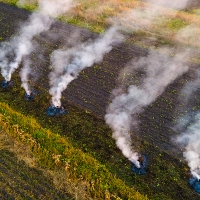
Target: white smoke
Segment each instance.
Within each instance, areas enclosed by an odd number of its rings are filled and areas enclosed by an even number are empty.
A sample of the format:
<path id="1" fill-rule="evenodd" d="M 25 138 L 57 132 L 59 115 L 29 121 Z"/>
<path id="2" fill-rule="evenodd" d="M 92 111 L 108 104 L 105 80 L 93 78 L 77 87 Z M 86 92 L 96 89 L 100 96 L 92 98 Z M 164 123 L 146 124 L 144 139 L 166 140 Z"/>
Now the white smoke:
<path id="1" fill-rule="evenodd" d="M 125 31 L 131 32 L 141 30 L 147 32 L 151 32 L 152 27 L 157 19 L 160 22 L 164 21 L 167 14 L 170 13 L 175 16 L 178 10 L 183 9 L 187 6 L 189 0 L 144 0 L 145 4 L 140 4 L 135 8 L 128 11 L 122 13 L 115 17 L 110 18 L 108 21 L 112 24 L 117 24 L 123 27 Z"/>
<path id="2" fill-rule="evenodd" d="M 66 89 L 68 85 L 72 80 L 76 79 L 79 73 L 85 68 L 93 66 L 94 63 L 98 63 L 103 60 L 103 56 L 111 50 L 113 45 L 122 41 L 123 37 L 118 32 L 118 28 L 114 27 L 106 31 L 104 35 L 97 38 L 94 42 L 90 42 L 83 44 L 77 48 L 73 48 L 69 50 L 64 51 L 60 50 L 56 50 L 52 55 L 51 61 L 54 69 L 49 75 L 50 83 L 50 88 L 49 92 L 52 97 L 52 101 L 53 105 L 57 106 L 61 106 L 61 100 L 62 92 Z"/>
<path id="3" fill-rule="evenodd" d="M 165 88 L 177 78 L 188 70 L 188 67 L 180 61 L 185 57 L 185 53 L 179 53 L 172 57 L 167 52 L 167 50 L 165 54 L 160 54 L 153 50 L 151 50 L 147 57 L 140 58 L 136 63 L 134 60 L 130 66 L 130 73 L 137 69 L 142 69 L 146 72 L 146 76 L 142 83 L 138 86 L 133 85 L 129 86 L 127 92 L 122 94 L 116 94 L 116 90 L 113 91 L 113 95 L 114 97 L 111 103 L 107 109 L 107 113 L 105 116 L 106 123 L 112 128 L 113 132 L 113 137 L 116 141 L 118 148 L 122 151 L 123 155 L 131 161 L 139 168 L 139 163 L 138 158 L 139 154 L 133 150 L 132 145 L 130 133 L 133 122 L 133 115 L 140 113 L 145 106 L 147 106 L 157 99 L 156 98 L 164 92 Z"/>
<path id="4" fill-rule="evenodd" d="M 33 37 L 39 34 L 44 31 L 47 31 L 50 27 L 53 21 L 52 19 L 47 16 L 42 15 L 34 13 L 30 16 L 30 17 L 28 21 L 20 28 L 20 35 L 17 35 L 19 36 L 13 38 L 10 42 L 14 49 L 15 53 L 15 57 L 14 61 L 9 64 L 8 67 L 9 70 L 7 70 L 8 73 L 4 77 L 8 82 L 11 78 L 12 73 L 17 69 L 22 61 L 23 57 L 30 55 L 30 54 L 34 49 L 34 47 L 32 43 Z"/>
<path id="5" fill-rule="evenodd" d="M 22 61 L 23 57 L 30 55 L 30 54 L 34 49 L 34 47 L 32 43 L 34 36 L 38 35 L 42 32 L 46 31 L 50 29 L 51 25 L 54 21 L 52 17 L 57 17 L 62 14 L 68 11 L 74 5 L 71 0 L 39 0 L 38 2 L 38 6 L 37 10 L 33 13 L 31 15 L 25 24 L 22 25 L 19 31 L 21 33 L 11 39 L 10 44 L 14 50 L 15 54 L 15 57 L 13 61 L 5 66 L 4 62 L 3 65 L 0 63 L 2 74 L 5 79 L 5 80 L 9 81 L 11 78 L 12 73 L 17 69 Z M 6 48 L 1 48 L 0 50 L 0 54 L 4 51 L 7 56 L 9 53 Z M 3 60 L 7 58 L 3 57 L 0 59 Z"/>
<path id="6" fill-rule="evenodd" d="M 131 31 L 146 30 L 150 30 L 153 22 L 157 16 L 159 16 L 163 14 L 163 9 L 157 6 L 153 5 L 147 5 L 144 7 L 142 7 L 134 9 L 128 12 L 125 12 L 116 17 L 109 19 L 110 23 L 120 25 L 125 31 L 129 30 Z"/>
<path id="7" fill-rule="evenodd" d="M 28 82 L 29 82 L 29 75 L 31 70 L 30 65 L 31 65 L 31 61 L 29 59 L 25 59 L 23 62 L 23 67 L 20 72 L 21 82 L 22 82 L 21 86 L 23 87 L 26 92 L 27 95 L 30 95 L 31 94 L 31 90 L 30 90 Z"/>
<path id="8" fill-rule="evenodd" d="M 188 163 L 188 165 L 190 169 L 192 175 L 198 179 L 200 179 L 200 135 L 199 131 L 200 125 L 200 115 L 199 111 L 189 111 L 187 110 L 187 116 L 183 116 L 179 118 L 177 124 L 172 128 L 176 131 L 181 133 L 180 135 L 175 138 L 172 138 L 175 142 L 179 144 L 183 150 L 183 155 Z M 200 38 L 199 36 L 200 30 L 198 26 L 194 24 L 189 24 L 189 25 L 182 29 L 178 32 L 175 38 L 178 41 L 183 42 L 181 43 L 191 44 L 195 46 L 199 46 L 200 44 Z M 188 109 L 188 108 L 190 104 L 190 100 L 195 97 L 193 97 L 194 93 L 199 89 L 200 79 L 200 70 L 198 69 L 197 69 L 194 76 L 192 81 L 187 82 L 181 91 L 181 96 L 179 97 L 185 107 L 182 109 Z M 197 51 L 197 48 L 194 48 L 194 50 L 191 55 L 194 57 Z"/>
<path id="9" fill-rule="evenodd" d="M 37 0 L 18 0 L 16 4 L 18 5 L 16 6 L 22 7 L 28 5 L 32 5 L 37 3 Z"/>
<path id="10" fill-rule="evenodd" d="M 200 131 L 199 133 L 200 127 L 200 115 L 199 111 L 187 111 L 187 116 L 183 116 L 179 118 L 178 117 L 177 124 L 172 128 L 176 131 L 181 133 L 180 135 L 175 138 L 173 138 L 173 142 L 174 141 L 180 145 L 183 150 L 183 156 L 186 160 L 190 169 L 192 175 L 200 181 Z M 181 94 L 180 98 L 184 103 L 185 106 L 189 105 L 192 96 L 194 99 L 194 93 L 199 89 L 200 79 L 200 70 L 198 69 L 197 69 L 194 80 L 187 82 L 183 88 L 181 92 Z"/>
<path id="11" fill-rule="evenodd" d="M 199 35 L 200 33 L 200 29 L 198 25 L 196 24 L 189 24 L 189 25 L 185 27 L 180 30 L 179 31 L 176 36 L 175 39 L 176 41 L 188 44 L 191 44 L 199 47 L 200 45 L 200 39 Z"/>
<path id="12" fill-rule="evenodd" d="M 39 3 L 38 12 L 45 15 L 55 18 L 67 12 L 68 12 L 68 10 L 75 6 L 74 0 L 39 0 Z"/>
<path id="13" fill-rule="evenodd" d="M 8 66 L 10 61 L 10 57 L 13 57 L 14 56 L 14 52 L 12 47 L 9 42 L 2 42 L 0 45 L 1 45 L 0 48 L 0 63 L 1 73 L 3 77 L 6 77 L 8 73 L 9 75 L 9 70 Z"/>
<path id="14" fill-rule="evenodd" d="M 197 113 L 195 117 L 195 122 L 188 127 L 186 131 L 176 138 L 176 142 L 180 143 L 183 147 L 184 145 L 184 150 L 183 155 L 187 161 L 190 168 L 191 174 L 195 177 L 200 180 L 200 130 L 200 113 Z"/>

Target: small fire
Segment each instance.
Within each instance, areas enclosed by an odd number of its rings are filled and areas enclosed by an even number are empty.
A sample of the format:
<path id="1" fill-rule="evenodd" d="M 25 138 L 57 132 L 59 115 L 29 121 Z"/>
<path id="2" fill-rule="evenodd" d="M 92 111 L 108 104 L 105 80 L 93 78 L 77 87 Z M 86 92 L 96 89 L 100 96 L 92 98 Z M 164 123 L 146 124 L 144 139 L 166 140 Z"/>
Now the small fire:
<path id="1" fill-rule="evenodd" d="M 52 105 L 49 107 L 48 108 L 46 112 L 47 115 L 50 116 L 59 116 L 67 113 L 64 106 L 58 106 Z"/>
<path id="2" fill-rule="evenodd" d="M 35 90 L 32 91 L 31 90 L 29 94 L 27 93 L 26 92 L 25 97 L 27 101 L 31 101 L 34 100 L 35 96 L 39 93 Z"/>
<path id="3" fill-rule="evenodd" d="M 1 82 L 1 87 L 5 89 L 6 88 L 12 87 L 14 85 L 14 81 L 10 80 L 11 81 L 3 80 L 5 81 Z"/>
<path id="4" fill-rule="evenodd" d="M 143 175 L 146 174 L 147 159 L 145 155 L 142 154 L 142 156 L 141 154 L 138 160 L 140 165 L 139 169 L 133 162 L 132 170 L 137 174 Z"/>

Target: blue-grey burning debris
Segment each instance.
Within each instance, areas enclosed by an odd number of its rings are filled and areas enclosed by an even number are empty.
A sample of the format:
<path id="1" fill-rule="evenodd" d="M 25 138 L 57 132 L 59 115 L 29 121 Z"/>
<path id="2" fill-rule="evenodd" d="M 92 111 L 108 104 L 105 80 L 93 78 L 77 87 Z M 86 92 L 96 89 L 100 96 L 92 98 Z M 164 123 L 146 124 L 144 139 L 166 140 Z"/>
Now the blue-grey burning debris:
<path id="1" fill-rule="evenodd" d="M 3 80 L 5 81 L 1 82 L 1 86 L 3 89 L 12 87 L 14 85 L 14 81 L 9 81 Z"/>
<path id="2" fill-rule="evenodd" d="M 35 90 L 31 91 L 28 95 L 28 93 L 25 94 L 25 97 L 27 101 L 31 101 L 34 100 L 35 96 L 39 93 Z"/>
<path id="3" fill-rule="evenodd" d="M 199 194 L 200 194 L 200 180 L 193 176 L 189 179 L 189 183 L 192 188 Z"/>
<path id="4" fill-rule="evenodd" d="M 49 107 L 48 108 L 46 112 L 47 115 L 50 116 L 59 116 L 67 113 L 64 106 L 56 106 L 52 105 Z"/>
<path id="5" fill-rule="evenodd" d="M 139 168 L 133 163 L 132 169 L 136 174 L 145 175 L 146 174 L 147 160 L 146 156 L 143 154 L 138 158 L 140 159 L 138 159 L 140 167 Z"/>

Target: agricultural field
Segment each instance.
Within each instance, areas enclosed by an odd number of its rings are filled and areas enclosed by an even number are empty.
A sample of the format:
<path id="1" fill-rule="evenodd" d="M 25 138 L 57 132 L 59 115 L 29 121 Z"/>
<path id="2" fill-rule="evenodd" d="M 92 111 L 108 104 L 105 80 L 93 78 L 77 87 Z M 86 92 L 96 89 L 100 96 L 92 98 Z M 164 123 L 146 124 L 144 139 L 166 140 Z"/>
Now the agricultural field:
<path id="1" fill-rule="evenodd" d="M 45 115 L 46 109 L 50 104 L 48 75 L 51 70 L 49 55 L 56 49 L 70 47 L 88 40 L 93 40 L 98 37 L 99 33 L 92 32 L 88 28 L 93 27 L 96 32 L 103 32 L 108 24 L 100 20 L 95 27 L 94 23 L 99 19 L 88 19 L 89 27 L 84 24 L 82 15 L 86 6 L 86 2 L 76 17 L 71 17 L 71 21 L 65 19 L 68 23 L 56 21 L 48 32 L 44 32 L 34 38 L 34 43 L 40 47 L 38 51 L 31 54 L 34 74 L 31 78 L 31 85 L 39 91 L 37 98 L 32 102 L 26 102 L 23 89 L 19 87 L 21 83 L 17 70 L 12 77 L 15 83 L 14 88 L 0 89 L 0 100 L 1 104 L 0 111 L 0 127 L 8 134 L 29 145 L 31 139 L 25 135 L 24 139 L 13 131 L 17 125 L 38 144 L 42 152 L 48 157 L 42 156 L 32 148 L 33 154 L 37 159 L 39 168 L 52 170 L 63 167 L 70 160 L 70 165 L 74 167 L 69 173 L 69 179 L 75 180 L 77 185 L 85 183 L 85 199 L 135 199 L 174 200 L 199 199 L 199 196 L 190 187 L 188 183 L 189 168 L 183 159 L 181 149 L 174 144 L 171 139 L 179 133 L 170 128 L 176 124 L 177 118 L 182 116 L 189 117 L 192 112 L 198 112 L 200 98 L 198 89 L 188 100 L 181 92 L 184 84 L 193 80 L 196 76 L 199 60 L 197 51 L 187 62 L 190 70 L 181 76 L 168 86 L 155 102 L 144 108 L 142 113 L 137 116 L 140 121 L 140 128 L 132 130 L 134 143 L 136 148 L 147 155 L 149 164 L 147 170 L 147 174 L 143 176 L 138 176 L 131 171 L 131 164 L 121 153 L 112 137 L 112 130 L 105 124 L 104 117 L 111 95 L 111 91 L 125 80 L 117 78 L 122 70 L 132 58 L 136 59 L 147 55 L 153 43 L 149 40 L 144 43 L 148 33 L 128 35 L 125 42 L 114 46 L 112 50 L 105 56 L 102 62 L 82 71 L 77 79 L 72 82 L 63 94 L 62 102 L 68 112 L 66 116 L 51 118 Z M 57 185 L 53 188 L 53 183 L 39 170 L 26 165 L 23 161 L 17 161 L 16 155 L 8 149 L 0 148 L 1 153 L 0 170 L 0 184 L 5 185 L 4 189 L 0 191 L 3 199 L 21 198 L 30 199 L 81 199 L 81 194 L 77 195 L 64 190 Z M 18 30 L 19 25 L 29 17 L 29 11 L 6 4 L 0 2 L 0 41 L 5 41 L 12 37 Z M 56 142 L 59 137 L 69 142 L 69 147 L 75 152 L 73 148 L 77 149 L 75 158 L 68 158 L 64 150 Z M 129 80 L 129 84 L 138 84 L 143 78 L 144 74 L 137 69 L 132 75 L 124 78 Z M 162 36 L 153 46 L 169 45 L 174 46 L 174 40 L 167 40 L 172 36 L 168 34 L 166 38 Z M 179 15 L 180 19 L 189 20 L 185 16 L 193 18 L 192 14 L 187 10 Z M 52 144 L 46 140 L 47 129 L 53 132 Z M 174 34 L 174 29 L 175 20 L 168 24 L 169 29 L 173 30 L 170 34 Z M 115 1 L 121 3 L 120 12 L 126 8 L 125 1 Z M 61 160 L 51 157 L 53 153 L 61 155 Z M 25 123 L 32 118 L 39 124 L 31 123 Z M 137 1 L 133 1 L 129 8 L 137 6 Z M 188 44 L 197 48 L 198 42 L 194 45 L 193 40 Z M 90 16 L 92 10 L 86 9 L 86 15 Z M 42 133 L 33 132 L 37 129 L 42 129 Z M 185 23 L 178 21 L 179 28 Z M 15 186 L 20 180 L 21 188 Z M 179 48 L 184 48 L 186 44 L 182 43 Z M 98 192 L 93 190 L 93 186 L 98 188 Z M 104 3 L 101 9 L 106 11 Z M 194 1 L 193 7 L 199 6 Z M 94 10 L 99 6 L 97 1 Z M 88 163 L 84 156 L 88 156 Z M 77 11 L 77 6 L 72 12 Z M 91 168 L 93 162 L 95 167 Z M 155 30 L 154 35 L 159 30 Z M 111 12 L 110 16 L 115 15 Z M 81 25 L 82 27 L 74 26 Z"/>

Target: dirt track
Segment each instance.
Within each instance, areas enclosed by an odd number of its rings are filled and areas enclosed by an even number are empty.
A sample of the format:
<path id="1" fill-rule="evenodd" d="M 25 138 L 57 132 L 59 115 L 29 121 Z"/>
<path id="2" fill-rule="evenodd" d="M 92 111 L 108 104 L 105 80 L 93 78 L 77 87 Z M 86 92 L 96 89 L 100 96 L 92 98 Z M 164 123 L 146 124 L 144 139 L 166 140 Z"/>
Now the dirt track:
<path id="1" fill-rule="evenodd" d="M 63 94 L 65 99 L 93 113 L 97 116 L 103 118 L 110 99 L 110 92 L 116 87 L 116 80 L 120 71 L 132 58 L 136 58 L 142 56 L 147 55 L 148 51 L 138 47 L 125 44 L 121 44 L 113 48 L 111 52 L 105 56 L 103 62 L 95 67 L 85 69 L 76 80 L 71 83 L 68 88 Z M 181 89 L 187 81 L 191 81 L 195 74 L 192 70 L 178 79 L 172 84 L 167 87 L 163 95 L 160 96 L 155 103 L 145 109 L 143 113 L 139 117 L 141 126 L 139 130 L 133 130 L 137 135 L 159 147 L 165 151 L 177 153 L 177 147 L 174 146 L 171 141 L 171 137 L 176 134 L 171 128 L 175 123 L 176 118 L 182 114 L 188 116 L 193 109 L 197 109 L 199 96 L 197 92 L 194 96 L 195 98 L 191 97 L 190 104 L 185 104 L 179 97 Z M 88 39 L 93 39 L 99 35 L 90 32 L 86 29 L 80 28 L 59 22 L 55 22 L 50 31 L 43 33 L 34 40 L 40 45 L 39 50 L 32 55 L 34 64 L 33 66 L 35 71 L 37 84 L 39 84 L 48 90 L 48 80 L 47 76 L 49 72 L 49 54 L 54 50 L 63 47 L 69 47 Z M 3 40 L 8 39 L 16 32 L 19 24 L 28 18 L 29 12 L 10 6 L 0 3 L 0 36 Z M 192 69 L 197 66 L 191 66 Z"/>

